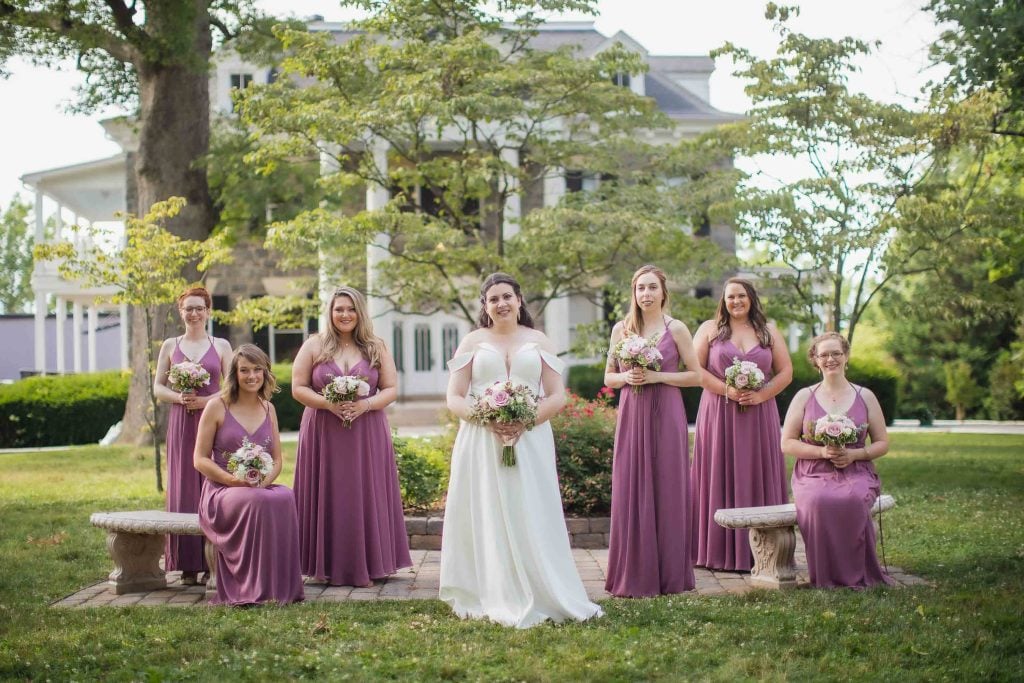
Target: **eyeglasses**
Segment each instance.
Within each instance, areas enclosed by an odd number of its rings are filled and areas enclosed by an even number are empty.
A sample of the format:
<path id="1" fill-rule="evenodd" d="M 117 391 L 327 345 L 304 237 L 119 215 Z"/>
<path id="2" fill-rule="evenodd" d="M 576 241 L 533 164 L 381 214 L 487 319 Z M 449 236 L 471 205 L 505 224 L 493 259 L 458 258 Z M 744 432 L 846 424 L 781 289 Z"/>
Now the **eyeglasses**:
<path id="1" fill-rule="evenodd" d="M 188 314 L 205 312 L 208 308 L 205 306 L 190 306 L 180 309 L 184 312 Z"/>
<path id="2" fill-rule="evenodd" d="M 816 354 L 816 358 L 823 361 L 825 360 L 842 358 L 846 354 L 842 351 L 832 351 L 830 352 L 825 352 Z"/>

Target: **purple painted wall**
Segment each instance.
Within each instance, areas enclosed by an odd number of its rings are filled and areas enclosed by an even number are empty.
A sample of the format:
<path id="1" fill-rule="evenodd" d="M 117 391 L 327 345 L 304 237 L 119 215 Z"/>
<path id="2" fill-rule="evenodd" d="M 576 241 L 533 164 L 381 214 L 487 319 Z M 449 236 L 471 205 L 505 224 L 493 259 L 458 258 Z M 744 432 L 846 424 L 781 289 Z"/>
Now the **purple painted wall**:
<path id="1" fill-rule="evenodd" d="M 34 366 L 34 317 L 30 315 L 0 315 L 0 380 L 15 380 L 20 378 L 22 371 L 38 370 Z M 120 320 L 118 314 L 100 314 L 96 336 L 96 346 L 97 370 L 116 369 L 120 367 L 121 340 L 120 335 Z M 65 319 L 65 371 L 71 373 L 74 368 L 74 344 L 80 343 L 83 373 L 88 371 L 87 315 L 83 315 L 82 333 L 80 339 L 73 339 L 71 313 Z M 56 317 L 50 314 L 46 321 L 46 372 L 56 373 Z"/>

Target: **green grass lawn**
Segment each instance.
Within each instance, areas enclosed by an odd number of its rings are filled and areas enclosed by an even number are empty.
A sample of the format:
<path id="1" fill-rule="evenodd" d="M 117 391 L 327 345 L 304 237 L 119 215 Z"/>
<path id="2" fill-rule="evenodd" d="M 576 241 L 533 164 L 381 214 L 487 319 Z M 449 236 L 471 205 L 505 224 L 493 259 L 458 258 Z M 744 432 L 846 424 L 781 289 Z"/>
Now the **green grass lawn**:
<path id="1" fill-rule="evenodd" d="M 1020 680 L 1024 661 L 1024 437 L 934 434 L 895 434 L 893 452 L 879 463 L 884 491 L 897 497 L 899 507 L 884 518 L 888 561 L 933 582 L 934 586 L 901 589 L 757 592 L 740 597 L 671 596 L 656 599 L 605 601 L 606 617 L 593 622 L 516 631 L 480 622 L 460 622 L 438 601 L 312 604 L 258 609 L 143 607 L 54 610 L 47 603 L 104 578 L 110 568 L 104 533 L 88 524 L 91 511 L 162 507 L 162 497 L 155 493 L 149 452 L 124 448 L 81 447 L 60 451 L 0 456 L 0 680 L 281 680 L 294 678 L 444 680 L 609 680 L 676 679 Z"/>

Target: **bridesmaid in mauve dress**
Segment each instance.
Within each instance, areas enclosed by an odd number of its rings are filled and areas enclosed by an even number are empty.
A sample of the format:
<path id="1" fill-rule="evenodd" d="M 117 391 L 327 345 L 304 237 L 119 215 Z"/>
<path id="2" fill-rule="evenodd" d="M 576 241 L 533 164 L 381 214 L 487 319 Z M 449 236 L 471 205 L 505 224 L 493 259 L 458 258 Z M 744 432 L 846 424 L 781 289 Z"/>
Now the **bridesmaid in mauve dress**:
<path id="1" fill-rule="evenodd" d="M 159 353 L 154 382 L 154 392 L 158 400 L 171 404 L 168 418 L 166 440 L 167 466 L 168 470 L 166 508 L 170 512 L 197 513 L 203 478 L 193 466 L 192 460 L 200 417 L 206 404 L 218 394 L 222 376 L 226 373 L 231 356 L 231 347 L 227 340 L 208 336 L 206 328 L 212 302 L 208 291 L 202 287 L 192 287 L 178 297 L 178 309 L 186 330 L 183 336 L 165 340 Z M 182 571 L 182 584 L 193 585 L 197 583 L 198 573 L 207 570 L 201 537 L 168 534 L 165 549 L 165 571 Z M 203 366 L 210 375 L 210 382 L 193 393 L 182 392 L 169 385 L 167 373 L 171 366 L 186 361 L 193 361 Z"/>
<path id="2" fill-rule="evenodd" d="M 277 387 L 267 356 L 252 344 L 243 344 L 234 354 L 220 399 L 209 403 L 202 414 L 194 456 L 195 469 L 205 476 L 199 508 L 200 526 L 205 536 L 217 548 L 216 593 L 210 604 L 249 605 L 271 602 L 286 604 L 303 600 L 304 594 L 298 559 L 298 530 L 294 498 L 291 490 L 274 482 L 283 467 L 276 413 L 269 399 Z M 273 458 L 273 468 L 261 482 L 250 484 L 237 478 L 226 470 L 229 456 L 246 442 L 265 447 Z"/>
<path id="3" fill-rule="evenodd" d="M 774 397 L 792 382 L 792 364 L 784 341 L 776 328 L 767 322 L 753 284 L 743 278 L 731 278 L 726 282 L 715 319 L 704 322 L 695 335 L 696 355 L 706 371 L 703 376 L 703 391 L 697 417 L 691 478 L 693 489 L 695 542 L 693 550 L 696 565 L 716 570 L 749 571 L 753 565 L 748 531 L 722 528 L 713 520 L 717 509 L 785 504 L 788 498 L 785 481 L 785 463 L 780 446 L 780 417 Z M 735 360 L 755 362 L 764 375 L 766 382 L 759 390 L 739 390 L 725 385 L 725 371 Z"/>
<path id="4" fill-rule="evenodd" d="M 626 367 L 610 352 L 604 380 L 608 387 L 621 388 L 614 448 L 610 539 L 606 591 L 620 597 L 644 597 L 694 590 L 695 584 L 691 554 L 690 488 L 688 478 L 688 442 L 687 421 L 679 387 L 700 385 L 701 373 L 686 325 L 665 315 L 668 302 L 665 273 L 654 265 L 642 266 L 632 277 L 632 301 L 628 316 L 614 327 L 609 345 L 612 350 L 622 338 L 634 335 L 657 340 L 657 347 L 663 357 L 660 371 Z M 685 370 L 680 370 L 680 360 L 684 361 Z"/>
<path id="5" fill-rule="evenodd" d="M 851 384 L 844 376 L 850 350 L 849 342 L 838 333 L 829 332 L 814 338 L 809 349 L 810 361 L 822 372 L 822 382 L 813 387 L 801 389 L 790 405 L 782 432 L 782 449 L 797 460 L 791 477 L 799 527 L 804 540 L 811 584 L 817 587 L 848 587 L 861 588 L 882 584 L 895 584 L 879 564 L 875 547 L 876 535 L 870 511 L 880 493 L 880 483 L 872 461 L 888 453 L 888 440 L 884 417 L 877 399 L 870 390 Z M 856 442 L 843 446 L 824 446 L 813 439 L 813 423 L 827 414 L 846 414 L 857 426 L 868 425 L 860 433 Z M 866 445 L 866 436 L 870 436 L 871 443 Z"/>
<path id="6" fill-rule="evenodd" d="M 352 287 L 337 288 L 327 305 L 326 317 L 330 322 L 328 329 L 306 341 L 293 364 L 293 397 L 306 406 L 300 427 L 295 478 L 295 487 L 300 527 L 300 560 L 303 574 L 332 585 L 367 586 L 411 564 L 395 459 L 388 421 L 383 410 L 397 398 L 397 372 L 394 361 L 382 340 L 374 335 L 363 296 Z M 333 376 L 354 375 L 365 377 L 370 389 L 369 395 L 341 404 L 331 404 L 320 393 Z"/>

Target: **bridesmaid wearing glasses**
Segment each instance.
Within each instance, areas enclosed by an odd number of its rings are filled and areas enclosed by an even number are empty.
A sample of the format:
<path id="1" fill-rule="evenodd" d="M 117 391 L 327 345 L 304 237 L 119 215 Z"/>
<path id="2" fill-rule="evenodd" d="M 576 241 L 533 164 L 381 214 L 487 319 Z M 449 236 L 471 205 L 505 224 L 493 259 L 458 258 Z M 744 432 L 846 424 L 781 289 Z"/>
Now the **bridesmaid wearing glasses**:
<path id="1" fill-rule="evenodd" d="M 698 359 L 703 367 L 703 391 L 697 417 L 691 480 L 693 489 L 695 532 L 695 565 L 716 570 L 749 571 L 754 565 L 747 531 L 722 528 L 713 519 L 717 509 L 786 504 L 785 463 L 780 447 L 780 418 L 774 397 L 792 382 L 792 364 L 784 341 L 776 328 L 768 323 L 755 288 L 748 280 L 735 277 L 726 281 L 715 319 L 704 322 L 696 333 L 694 342 Z M 766 384 L 755 390 L 741 390 L 725 385 L 725 371 L 735 360 L 755 362 L 764 375 Z"/>
<path id="2" fill-rule="evenodd" d="M 184 335 L 164 340 L 159 353 L 154 381 L 154 392 L 157 399 L 171 405 L 167 422 L 166 445 L 168 471 L 166 508 L 168 512 L 198 513 L 203 477 L 193 466 L 193 455 L 200 418 L 207 403 L 219 393 L 222 378 L 227 375 L 232 355 L 230 343 L 224 339 L 211 337 L 206 331 L 212 303 L 209 292 L 203 287 L 191 287 L 178 297 L 178 311 L 185 328 Z M 182 571 L 181 580 L 184 585 L 196 585 L 200 572 L 207 571 L 203 551 L 203 538 L 199 536 L 181 536 L 168 534 L 165 550 L 165 571 Z M 168 372 L 172 366 L 186 361 L 200 364 L 210 375 L 209 384 L 198 388 L 194 392 L 182 391 L 170 385 Z"/>
<path id="3" fill-rule="evenodd" d="M 782 450 L 797 459 L 791 476 L 799 529 L 804 540 L 811 584 L 817 587 L 863 587 L 894 583 L 879 564 L 875 548 L 876 534 L 870 511 L 880 493 L 880 482 L 872 462 L 888 452 L 886 423 L 878 400 L 869 389 L 853 385 L 845 376 L 850 350 L 849 342 L 837 332 L 827 332 L 813 339 L 809 351 L 810 362 L 822 373 L 822 382 L 797 393 L 789 407 L 782 433 Z M 848 416 L 857 426 L 865 425 L 856 442 L 843 446 L 825 446 L 814 442 L 807 427 L 827 414 Z"/>

